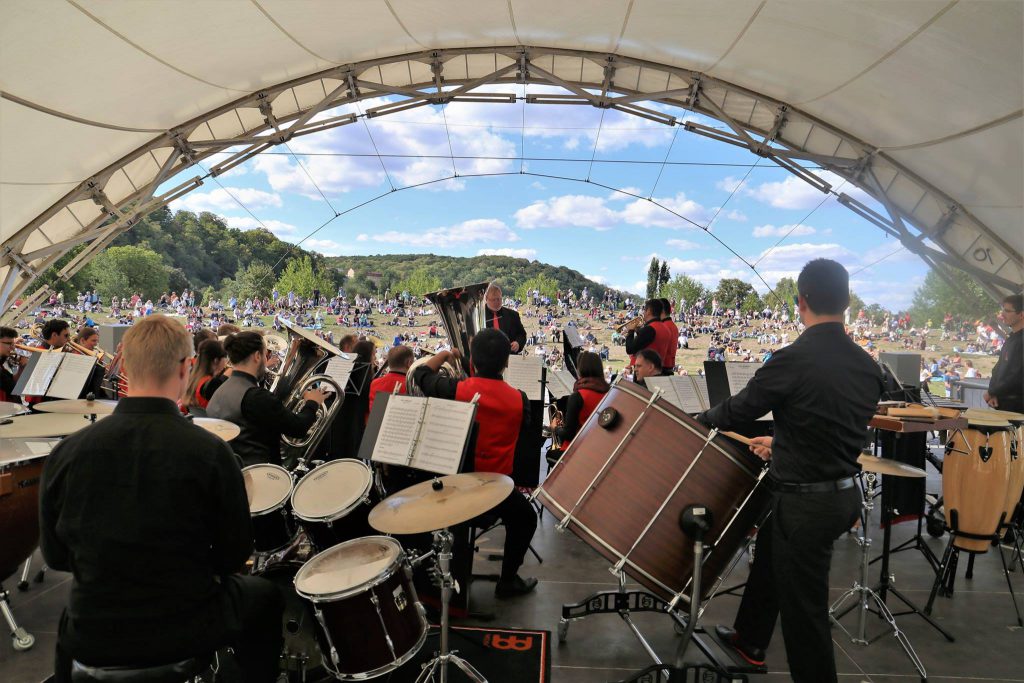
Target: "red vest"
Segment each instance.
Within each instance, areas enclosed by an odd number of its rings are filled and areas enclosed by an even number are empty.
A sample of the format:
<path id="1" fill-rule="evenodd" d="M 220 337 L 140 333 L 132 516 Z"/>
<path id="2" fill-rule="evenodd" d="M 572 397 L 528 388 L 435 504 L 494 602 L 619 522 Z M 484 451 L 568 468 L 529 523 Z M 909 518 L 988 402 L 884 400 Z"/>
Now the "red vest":
<path id="1" fill-rule="evenodd" d="M 406 375 L 403 373 L 389 372 L 383 376 L 375 379 L 371 383 L 369 401 L 365 418 L 367 420 L 372 409 L 375 395 L 379 392 L 385 392 L 391 394 L 394 390 L 395 386 L 400 386 L 399 394 L 406 394 Z"/>
<path id="2" fill-rule="evenodd" d="M 581 429 L 586 421 L 606 395 L 607 394 L 588 389 L 577 389 L 583 401 L 583 406 L 580 411 L 578 418 L 578 424 Z M 572 441 L 563 443 L 562 450 L 567 449 Z"/>
<path id="3" fill-rule="evenodd" d="M 195 403 L 199 408 L 206 409 L 208 405 L 208 400 L 202 396 L 201 392 L 206 383 L 212 379 L 211 374 L 201 378 L 197 384 L 194 396 Z"/>
<path id="4" fill-rule="evenodd" d="M 672 332 L 664 321 L 651 321 L 650 326 L 655 332 L 655 339 L 648 347 L 657 353 L 661 359 L 663 369 L 670 369 L 669 361 L 672 361 L 674 356 L 673 347 L 674 342 L 672 338 Z"/>
<path id="5" fill-rule="evenodd" d="M 477 403 L 476 420 L 478 430 L 475 455 L 474 470 L 481 472 L 492 472 L 512 476 L 515 451 L 523 416 L 523 398 L 521 392 L 508 385 L 504 380 L 474 377 L 458 382 L 456 390 L 456 400 L 469 402 L 477 392 L 481 395 Z"/>
<path id="6" fill-rule="evenodd" d="M 663 360 L 663 367 L 670 370 L 676 366 L 676 357 L 679 345 L 678 341 L 679 333 L 678 326 L 670 319 L 666 319 L 661 322 L 668 329 L 671 336 L 669 343 L 669 355 L 667 365 Z"/>

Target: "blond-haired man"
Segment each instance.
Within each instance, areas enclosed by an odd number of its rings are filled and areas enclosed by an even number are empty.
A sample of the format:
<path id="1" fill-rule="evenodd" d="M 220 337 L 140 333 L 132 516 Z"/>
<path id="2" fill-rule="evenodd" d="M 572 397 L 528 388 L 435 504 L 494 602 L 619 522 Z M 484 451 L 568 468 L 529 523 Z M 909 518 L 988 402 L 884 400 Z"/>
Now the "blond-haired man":
<path id="1" fill-rule="evenodd" d="M 275 585 L 259 578 L 235 575 L 251 552 L 253 538 L 244 484 L 236 459 L 226 443 L 183 418 L 176 405 L 189 377 L 192 342 L 183 325 L 156 314 L 139 320 L 123 338 L 124 367 L 131 378 L 129 393 L 110 416 L 62 441 L 47 459 L 41 483 L 41 547 L 48 566 L 73 573 L 71 596 L 60 623 L 55 668 L 57 682 L 70 681 L 71 659 L 93 666 L 143 666 L 167 664 L 232 645 L 248 682 L 274 681 L 281 644 L 282 598 Z"/>

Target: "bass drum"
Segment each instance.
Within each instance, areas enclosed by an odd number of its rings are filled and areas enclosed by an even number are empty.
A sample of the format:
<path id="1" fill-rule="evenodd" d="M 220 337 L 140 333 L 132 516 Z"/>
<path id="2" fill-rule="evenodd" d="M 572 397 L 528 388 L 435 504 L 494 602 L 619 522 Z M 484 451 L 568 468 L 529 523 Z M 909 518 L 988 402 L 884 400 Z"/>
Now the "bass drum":
<path id="1" fill-rule="evenodd" d="M 363 461 L 352 459 L 340 459 L 318 466 L 303 477 L 296 485 L 291 494 L 291 502 L 294 515 L 318 551 L 325 550 L 344 541 L 376 533 L 367 521 L 370 510 L 380 500 L 374 488 L 374 473 Z"/>
<path id="2" fill-rule="evenodd" d="M 702 565 L 701 597 L 706 599 L 751 531 L 767 513 L 769 491 L 759 483 L 765 471 L 762 460 L 720 435 L 708 441 L 709 430 L 666 401 L 653 399 L 651 392 L 631 382 L 621 381 L 613 385 L 539 489 L 538 499 L 559 521 L 560 528 L 568 528 L 620 570 L 664 600 L 689 602 L 694 564 L 692 543 L 679 528 L 680 513 L 690 505 L 701 505 L 711 512 L 713 522 L 704 542 L 711 546 Z"/>
<path id="3" fill-rule="evenodd" d="M 318 680 L 317 673 L 323 673 L 323 661 L 316 634 L 317 628 L 316 619 L 311 605 L 297 594 L 294 585 L 294 578 L 304 563 L 296 561 L 284 561 L 270 565 L 258 575 L 277 584 L 284 598 L 285 605 L 282 621 L 282 629 L 284 641 L 280 663 L 282 672 L 288 675 L 288 680 Z"/>
<path id="4" fill-rule="evenodd" d="M 399 541 L 385 536 L 372 536 L 346 542 L 320 553 L 307 562 L 295 577 L 296 593 L 312 602 L 319 625 L 320 646 L 325 655 L 324 667 L 339 680 L 363 680 L 386 674 L 410 660 L 421 648 L 427 635 L 428 623 L 412 582 L 412 573 Z"/>

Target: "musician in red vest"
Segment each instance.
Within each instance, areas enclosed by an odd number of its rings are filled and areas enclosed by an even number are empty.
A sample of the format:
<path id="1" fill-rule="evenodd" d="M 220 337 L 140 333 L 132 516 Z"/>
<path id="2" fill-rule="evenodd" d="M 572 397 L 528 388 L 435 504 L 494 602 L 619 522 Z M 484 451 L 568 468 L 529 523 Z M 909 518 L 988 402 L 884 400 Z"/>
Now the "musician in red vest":
<path id="1" fill-rule="evenodd" d="M 643 311 L 644 325 L 638 329 L 631 330 L 627 333 L 625 345 L 626 352 L 630 355 L 632 366 L 636 354 L 643 349 L 650 349 L 661 358 L 662 374 L 671 374 L 671 369 L 666 369 L 664 365 L 666 357 L 670 355 L 671 339 L 671 331 L 661 322 L 663 307 L 660 299 L 650 299 L 645 302 Z"/>
<path id="2" fill-rule="evenodd" d="M 409 346 L 399 345 L 392 348 L 388 354 L 387 359 L 388 373 L 372 381 L 370 388 L 369 402 L 366 415 L 367 420 L 372 409 L 375 395 L 379 392 L 394 393 L 395 387 L 399 387 L 399 394 L 406 394 L 406 374 L 413 362 L 413 351 Z"/>
<path id="3" fill-rule="evenodd" d="M 460 380 L 440 375 L 438 371 L 447 362 L 455 364 L 461 356 L 457 350 L 438 353 L 413 371 L 413 380 L 426 396 L 470 402 L 478 394 L 476 421 L 478 430 L 474 458 L 474 471 L 512 475 L 517 441 L 528 425 L 527 399 L 524 393 L 510 386 L 502 378 L 510 353 L 509 338 L 499 330 L 488 328 L 476 334 L 471 341 L 470 356 L 474 376 Z M 516 489 L 490 513 L 502 519 L 506 532 L 501 575 L 494 592 L 498 598 L 514 597 L 533 591 L 537 584 L 536 578 L 522 578 L 518 574 L 537 526 L 537 515 L 526 497 Z"/>
<path id="4" fill-rule="evenodd" d="M 526 345 L 526 332 L 517 311 L 502 306 L 502 289 L 492 282 L 486 291 L 485 296 L 486 309 L 485 324 L 486 329 L 498 329 L 506 335 L 511 343 L 511 353 L 520 353 Z"/>
<path id="5" fill-rule="evenodd" d="M 676 357 L 679 345 L 679 330 L 672 318 L 672 309 L 670 301 L 666 298 L 661 298 L 660 301 L 663 308 L 661 318 L 661 324 L 665 327 L 668 332 L 668 352 L 666 356 L 663 356 L 662 363 L 663 369 L 667 370 L 666 374 L 673 374 L 676 364 Z"/>
<path id="6" fill-rule="evenodd" d="M 551 426 L 552 435 L 561 441 L 561 450 L 553 453 L 549 452 L 548 457 L 549 463 L 558 458 L 569 446 L 583 425 L 609 390 L 609 385 L 604 376 L 603 364 L 598 354 L 584 351 L 579 354 L 577 365 L 578 378 L 574 386 L 573 393 L 569 395 L 564 412 L 564 418 L 553 420 Z"/>

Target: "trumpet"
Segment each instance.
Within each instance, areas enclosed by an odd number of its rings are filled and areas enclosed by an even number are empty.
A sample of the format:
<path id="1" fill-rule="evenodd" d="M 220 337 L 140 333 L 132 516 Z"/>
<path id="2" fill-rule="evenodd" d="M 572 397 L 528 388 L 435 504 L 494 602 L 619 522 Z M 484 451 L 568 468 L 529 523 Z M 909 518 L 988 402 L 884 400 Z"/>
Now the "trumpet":
<path id="1" fill-rule="evenodd" d="M 642 326 L 646 322 L 641 314 L 634 318 L 620 324 L 615 327 L 616 332 L 621 333 L 624 331 L 628 332 L 636 329 Z"/>

